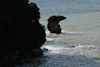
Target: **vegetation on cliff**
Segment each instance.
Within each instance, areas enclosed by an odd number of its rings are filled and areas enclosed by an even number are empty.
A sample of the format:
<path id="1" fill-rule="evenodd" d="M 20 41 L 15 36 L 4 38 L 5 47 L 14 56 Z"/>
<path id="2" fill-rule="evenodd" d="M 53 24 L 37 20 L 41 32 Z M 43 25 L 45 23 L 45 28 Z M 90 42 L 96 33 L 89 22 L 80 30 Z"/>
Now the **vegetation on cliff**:
<path id="1" fill-rule="evenodd" d="M 43 26 L 39 23 L 40 15 L 39 9 L 35 3 L 31 3 L 29 4 L 28 0 L 0 0 L 0 65 L 10 64 L 14 65 L 16 63 L 11 63 L 17 60 L 20 61 L 20 59 L 29 57 L 38 56 L 43 54 L 41 49 L 40 48 L 44 43 L 46 41 L 45 36 L 46 36 L 45 33 L 44 26 Z"/>

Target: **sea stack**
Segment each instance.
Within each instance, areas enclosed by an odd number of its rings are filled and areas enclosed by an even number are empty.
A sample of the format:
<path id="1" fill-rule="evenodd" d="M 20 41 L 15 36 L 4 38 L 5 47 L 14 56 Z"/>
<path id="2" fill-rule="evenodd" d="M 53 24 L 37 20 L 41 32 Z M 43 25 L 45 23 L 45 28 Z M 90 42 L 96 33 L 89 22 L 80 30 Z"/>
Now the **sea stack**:
<path id="1" fill-rule="evenodd" d="M 48 23 L 47 27 L 50 32 L 50 33 L 54 33 L 59 34 L 61 33 L 61 29 L 59 23 L 61 21 L 67 18 L 63 16 L 61 16 L 57 15 L 59 16 L 54 15 L 52 16 L 50 16 L 47 21 L 48 21 Z"/>

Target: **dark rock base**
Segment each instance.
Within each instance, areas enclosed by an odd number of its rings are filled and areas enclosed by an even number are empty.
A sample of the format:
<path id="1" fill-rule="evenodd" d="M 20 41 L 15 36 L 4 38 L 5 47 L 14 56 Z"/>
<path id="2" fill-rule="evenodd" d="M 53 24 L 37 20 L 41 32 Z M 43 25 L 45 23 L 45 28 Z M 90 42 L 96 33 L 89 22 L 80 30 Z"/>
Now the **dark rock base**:
<path id="1" fill-rule="evenodd" d="M 40 48 L 35 48 L 31 49 L 31 51 L 27 53 L 23 52 L 23 53 L 19 50 L 15 50 L 13 51 L 17 53 L 12 53 L 14 52 L 10 53 L 5 51 L 4 53 L 3 51 L 1 55 L 0 53 L 0 60 L 1 58 L 0 63 L 0 67 L 14 67 L 14 66 L 19 64 L 23 64 L 26 60 L 27 59 L 35 57 L 39 57 L 39 56 L 43 55 L 43 50 Z M 7 53 L 8 53 L 8 54 L 7 55 Z M 6 55 L 5 56 L 5 54 L 6 54 Z"/>

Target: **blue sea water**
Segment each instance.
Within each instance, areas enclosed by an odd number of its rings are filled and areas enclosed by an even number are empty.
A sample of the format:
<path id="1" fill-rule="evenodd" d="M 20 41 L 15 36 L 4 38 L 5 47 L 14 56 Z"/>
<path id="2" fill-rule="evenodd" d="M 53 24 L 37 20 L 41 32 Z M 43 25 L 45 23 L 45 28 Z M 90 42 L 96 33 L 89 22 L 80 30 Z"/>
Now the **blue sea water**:
<path id="1" fill-rule="evenodd" d="M 42 48 L 46 48 L 50 51 L 47 52 L 44 52 L 44 57 L 36 59 L 30 59 L 31 61 L 33 60 L 33 62 L 25 64 L 24 67 L 100 67 L 100 0 L 30 0 L 30 2 L 33 2 L 37 4 L 37 5 L 40 9 L 41 16 L 40 21 L 41 24 L 45 26 L 46 36 L 47 40 L 43 46 L 42 47 Z M 62 29 L 62 34 L 57 35 L 55 34 L 50 33 L 47 28 L 47 19 L 53 15 L 62 15 L 68 18 L 60 22 L 60 25 Z"/>
<path id="2" fill-rule="evenodd" d="M 39 1 L 41 0 L 34 1 L 36 0 L 29 0 L 32 2 L 38 3 L 37 4 L 40 9 L 40 11 L 42 15 L 49 15 L 56 14 L 54 15 L 58 14 L 62 15 L 69 14 L 78 14 L 83 13 L 96 12 L 100 12 L 100 1 L 98 0 L 61 0 L 63 1 L 59 0 L 51 0 L 47 1 L 49 0 L 45 0 Z"/>
<path id="3" fill-rule="evenodd" d="M 80 32 L 85 34 L 84 35 L 78 36 L 73 36 L 72 40 L 74 38 L 75 38 L 73 42 L 75 44 L 90 45 L 99 45 L 100 43 L 100 37 L 99 39 L 100 35 L 100 0 L 40 0 L 42 1 L 38 0 L 30 0 L 30 2 L 32 2 L 36 3 L 39 8 L 40 8 L 41 17 L 40 21 L 42 25 L 43 24 L 46 28 L 47 33 L 48 31 L 47 28 L 47 22 L 48 24 L 47 20 L 50 16 L 55 15 L 62 15 L 66 17 L 67 17 L 67 19 L 63 21 L 60 22 L 61 27 L 63 31 L 64 32 L 66 33 L 64 34 L 69 34 L 73 32 L 75 35 L 75 32 L 80 34 Z M 49 34 L 48 32 L 47 34 L 47 35 Z M 69 38 L 69 36 L 66 37 Z M 50 34 L 49 37 L 50 39 Z M 58 36 L 59 38 L 59 35 Z"/>

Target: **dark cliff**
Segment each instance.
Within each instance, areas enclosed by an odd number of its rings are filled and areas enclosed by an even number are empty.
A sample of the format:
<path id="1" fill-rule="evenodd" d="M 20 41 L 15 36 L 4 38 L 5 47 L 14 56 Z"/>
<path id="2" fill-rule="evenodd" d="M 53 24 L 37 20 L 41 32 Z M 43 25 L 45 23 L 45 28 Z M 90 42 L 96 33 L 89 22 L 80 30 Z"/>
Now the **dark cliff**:
<path id="1" fill-rule="evenodd" d="M 40 15 L 39 9 L 35 3 L 30 3 L 29 5 L 28 0 L 0 0 L 0 67 L 4 65 L 13 65 L 21 63 L 20 61 L 21 61 L 28 58 L 39 56 L 43 54 L 43 52 L 40 47 L 43 45 L 46 40 L 45 37 L 46 37 L 45 33 L 44 26 L 43 26 L 39 23 Z"/>

